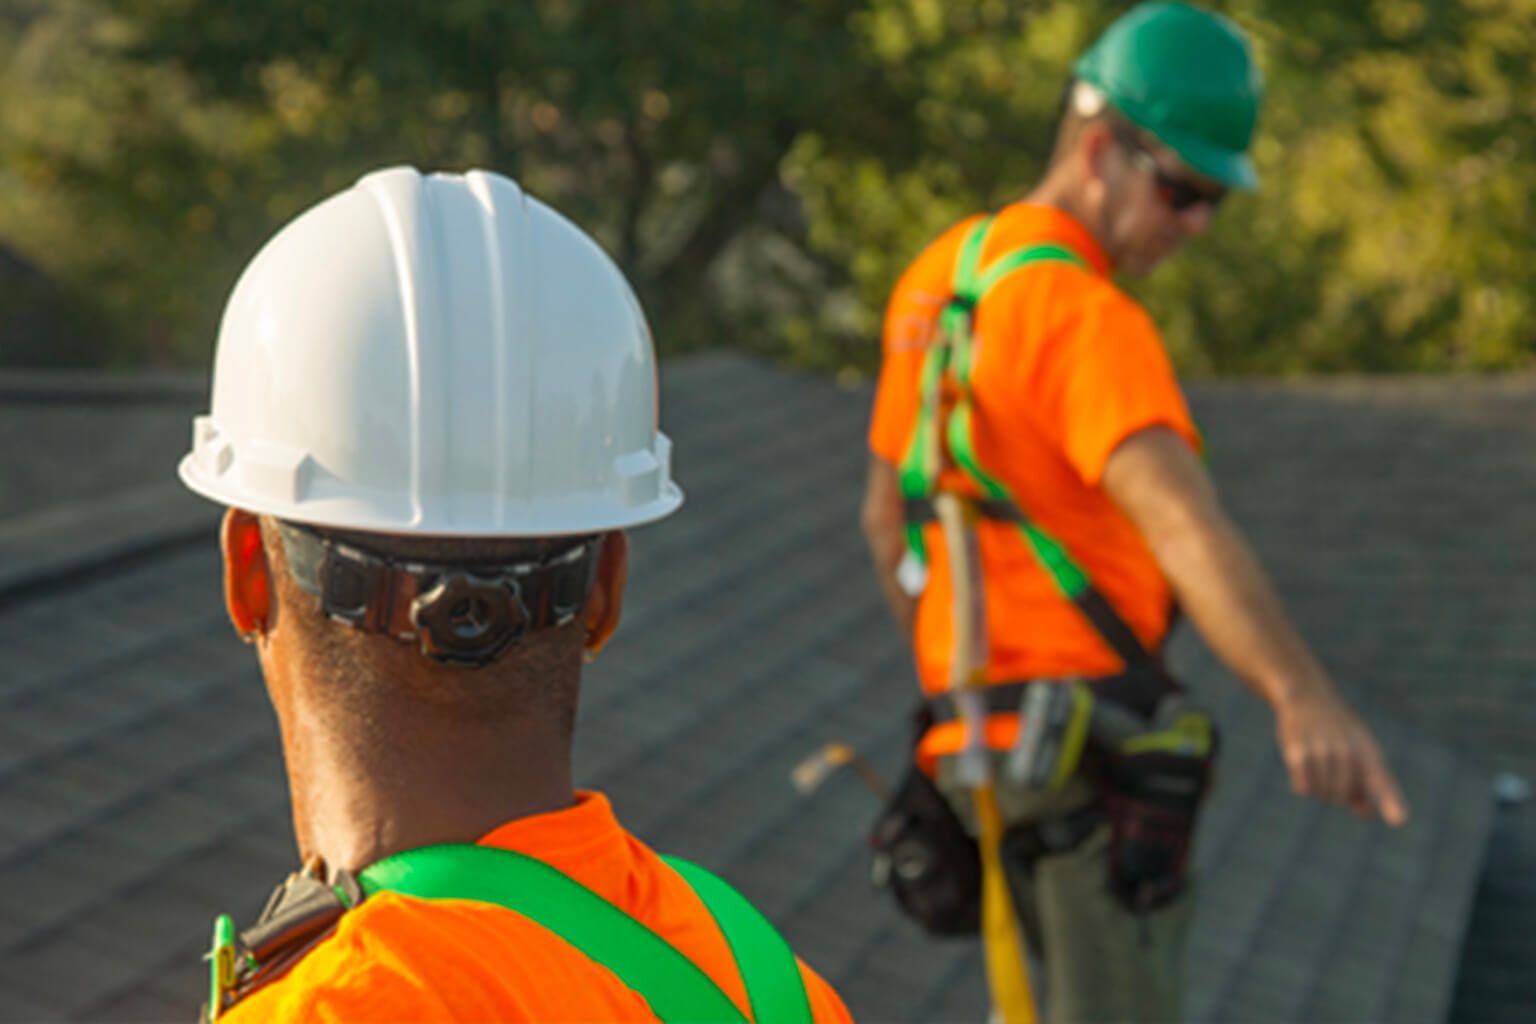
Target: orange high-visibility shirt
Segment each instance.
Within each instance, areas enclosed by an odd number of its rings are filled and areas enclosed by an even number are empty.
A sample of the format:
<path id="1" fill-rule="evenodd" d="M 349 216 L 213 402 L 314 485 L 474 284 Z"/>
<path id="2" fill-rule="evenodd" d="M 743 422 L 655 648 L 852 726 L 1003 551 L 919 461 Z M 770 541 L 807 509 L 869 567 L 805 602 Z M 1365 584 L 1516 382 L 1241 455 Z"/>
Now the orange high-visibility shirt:
<path id="1" fill-rule="evenodd" d="M 381 892 L 344 914 L 332 933 L 298 962 L 285 977 L 247 996 L 219 1018 L 232 1024 L 271 1022 L 626 1021 L 658 1020 L 640 995 L 554 933 L 502 906 L 464 900 L 427 900 Z M 576 880 L 656 932 L 712 977 L 750 1020 L 750 1004 L 726 940 L 690 886 L 656 854 L 619 825 L 604 795 L 582 791 L 572 808 L 511 821 L 482 838 L 478 843 L 534 856 Z M 845 1022 L 851 1019 L 835 992 L 803 962 L 800 966 L 816 1022 Z"/>
<path id="2" fill-rule="evenodd" d="M 996 214 L 980 266 L 1011 250 L 1046 242 L 1063 243 L 1085 258 L 1092 270 L 1056 261 L 1029 265 L 1006 277 L 987 294 L 974 314 L 975 366 L 972 377 L 975 449 L 981 465 L 1006 485 L 1032 520 L 1059 541 L 1146 645 L 1155 651 L 1168 628 L 1171 589 L 1137 530 L 1100 486 L 1104 466 L 1117 445 L 1139 430 L 1159 425 L 1172 428 L 1198 451 L 1201 442 L 1158 332 L 1143 309 L 1109 280 L 1110 261 L 1087 229 L 1059 209 L 1018 202 Z M 1046 574 L 1013 524 L 985 521 L 978 527 L 987 614 L 990 682 L 1109 674 L 1122 670 L 1121 661 Z M 899 467 L 914 429 L 919 402 L 919 373 L 941 309 L 948 300 L 960 244 L 980 217 L 957 224 L 929 246 L 900 278 L 888 307 L 884 325 L 883 362 L 868 436 L 873 453 Z M 920 681 L 929 695 L 946 690 L 952 638 L 951 582 L 941 531 L 935 523 L 926 528 L 931 573 L 917 608 L 913 639 Z M 940 483 L 975 493 L 959 474 L 950 470 Z"/>

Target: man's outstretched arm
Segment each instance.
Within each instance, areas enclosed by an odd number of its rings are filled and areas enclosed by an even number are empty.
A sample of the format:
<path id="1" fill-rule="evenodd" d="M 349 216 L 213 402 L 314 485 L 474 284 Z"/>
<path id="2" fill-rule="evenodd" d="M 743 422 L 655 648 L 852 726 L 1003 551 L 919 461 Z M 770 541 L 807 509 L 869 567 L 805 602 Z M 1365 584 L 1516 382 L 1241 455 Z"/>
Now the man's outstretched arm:
<path id="1" fill-rule="evenodd" d="M 1392 826 L 1406 822 L 1408 808 L 1372 734 L 1340 696 L 1330 678 L 1290 622 L 1275 591 L 1245 540 L 1225 513 L 1206 472 L 1187 444 L 1170 429 L 1158 427 L 1137 432 L 1117 447 L 1106 464 L 1102 486 L 1139 529 L 1185 610 L 1221 661 L 1269 702 L 1276 716 L 1278 743 L 1295 791 L 1349 806 L 1363 815 L 1375 811 Z"/>

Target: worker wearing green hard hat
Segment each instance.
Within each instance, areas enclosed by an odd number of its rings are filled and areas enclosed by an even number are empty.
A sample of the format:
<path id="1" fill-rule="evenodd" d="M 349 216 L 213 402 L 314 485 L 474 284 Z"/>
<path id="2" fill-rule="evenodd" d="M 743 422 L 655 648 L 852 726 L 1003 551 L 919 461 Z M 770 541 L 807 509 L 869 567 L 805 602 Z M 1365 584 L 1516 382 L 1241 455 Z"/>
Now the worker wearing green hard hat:
<path id="1" fill-rule="evenodd" d="M 1192 908 L 1186 868 L 1218 748 L 1212 717 L 1192 705 L 1162 656 L 1179 608 L 1226 666 L 1270 705 L 1292 790 L 1401 825 L 1409 810 L 1373 736 L 1294 628 L 1265 572 L 1223 507 L 1200 458 L 1204 447 L 1153 319 L 1113 278 L 1147 274 L 1208 228 L 1228 190 L 1255 188 L 1259 179 L 1248 154 L 1262 104 L 1262 78 L 1244 34 L 1229 18 L 1178 2 L 1141 3 L 1112 23 L 1073 65 L 1046 173 L 1018 202 L 959 221 L 921 252 L 897 282 L 885 316 L 882 368 L 868 435 L 871 456 L 861 517 L 879 581 L 913 648 L 926 723 L 909 774 L 873 832 L 877 873 L 904 911 L 934 934 L 981 932 L 995 1021 L 1033 1024 L 1037 1010 L 1024 950 L 1038 963 L 1045 985 L 1038 1009 L 1049 1022 L 1181 1020 L 1183 947 Z M 977 843 L 953 842 L 961 829 Z"/>

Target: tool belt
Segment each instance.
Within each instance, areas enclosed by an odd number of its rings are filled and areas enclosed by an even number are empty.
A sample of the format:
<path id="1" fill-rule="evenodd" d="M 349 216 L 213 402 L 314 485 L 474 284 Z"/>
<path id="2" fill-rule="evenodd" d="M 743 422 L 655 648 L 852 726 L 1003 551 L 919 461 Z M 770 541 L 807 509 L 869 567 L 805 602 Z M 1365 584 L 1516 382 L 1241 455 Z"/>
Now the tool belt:
<path id="1" fill-rule="evenodd" d="M 906 773 L 869 832 L 872 882 L 890 893 L 901 912 L 933 937 L 974 937 L 980 932 L 982 874 L 977 840 L 968 833 L 947 799 L 910 758 Z M 1039 858 L 1075 851 L 1105 820 L 1104 804 L 1096 801 L 1065 815 L 1040 821 L 1016 823 L 1006 829 L 1000 846 L 1006 859 L 1032 868 Z M 912 718 L 919 738 L 935 721 L 930 703 L 921 701 Z"/>
<path id="2" fill-rule="evenodd" d="M 1159 707 L 1146 732 L 1109 743 L 1092 744 L 1084 771 L 1097 787 L 1110 826 L 1109 883 L 1111 891 L 1128 909 L 1143 914 L 1175 900 L 1185 886 L 1193 834 L 1199 812 L 1212 784 L 1220 734 L 1209 714 L 1173 698 Z"/>
<path id="3" fill-rule="evenodd" d="M 975 936 L 980 928 L 981 865 L 977 842 L 966 830 L 945 797 L 909 755 L 905 774 L 869 831 L 872 883 L 888 891 L 902 913 L 934 937 Z M 913 747 L 935 722 L 931 706 L 920 701 L 912 716 Z"/>
<path id="4" fill-rule="evenodd" d="M 1096 800 L 1061 817 L 1011 824 L 1001 842 L 1005 857 L 1032 870 L 1038 859 L 1076 850 L 1103 824 L 1110 832 L 1107 880 L 1110 890 L 1127 909 L 1143 914 L 1168 904 L 1184 890 L 1195 823 L 1210 783 L 1217 746 L 1216 727 L 1206 712 L 1183 703 L 1182 689 L 1165 674 L 1130 673 L 1081 682 L 1037 681 L 998 684 L 981 691 L 990 712 L 1013 711 L 1027 705 L 1032 695 L 1066 696 L 1074 686 L 1088 692 L 1085 740 L 1077 750 L 1049 736 L 1020 762 L 1018 747 L 1008 756 L 1002 777 L 1011 784 L 1052 789 L 1076 774 L 1093 784 Z M 914 763 L 870 830 L 873 882 L 889 891 L 902 912 L 934 936 L 969 936 L 978 932 L 981 879 L 978 848 L 943 795 Z M 933 724 L 956 717 L 948 694 L 921 702 L 912 719 L 918 739 Z"/>

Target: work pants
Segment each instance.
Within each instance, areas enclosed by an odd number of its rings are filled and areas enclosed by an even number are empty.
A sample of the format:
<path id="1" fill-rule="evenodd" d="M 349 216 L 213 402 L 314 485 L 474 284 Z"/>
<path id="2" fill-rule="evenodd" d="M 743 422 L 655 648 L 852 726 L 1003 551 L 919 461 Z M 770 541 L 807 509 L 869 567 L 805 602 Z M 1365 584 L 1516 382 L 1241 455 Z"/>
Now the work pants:
<path id="1" fill-rule="evenodd" d="M 1077 847 L 1062 853 L 1041 855 L 1029 863 L 1016 856 L 1003 857 L 1009 885 L 1032 957 L 1044 966 L 1032 976 L 1044 1024 L 1108 1024 L 1112 1022 L 1172 1024 L 1180 1019 L 1184 946 L 1191 914 L 1190 886 L 1171 903 L 1148 913 L 1135 913 L 1118 901 L 1108 888 L 1109 825 L 1101 822 Z M 1043 793 L 1007 783 L 998 757 L 993 764 L 994 789 L 1003 821 L 1007 827 L 1066 816 L 1098 799 L 1090 783 L 1075 777 L 1058 793 Z M 939 763 L 936 783 L 970 833 L 977 834 L 974 794 L 955 778 L 955 758 L 945 758 Z"/>

